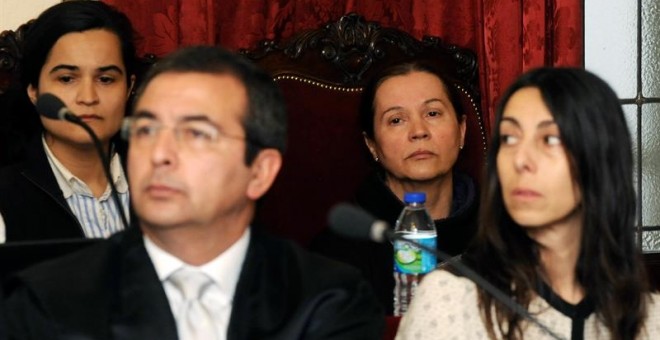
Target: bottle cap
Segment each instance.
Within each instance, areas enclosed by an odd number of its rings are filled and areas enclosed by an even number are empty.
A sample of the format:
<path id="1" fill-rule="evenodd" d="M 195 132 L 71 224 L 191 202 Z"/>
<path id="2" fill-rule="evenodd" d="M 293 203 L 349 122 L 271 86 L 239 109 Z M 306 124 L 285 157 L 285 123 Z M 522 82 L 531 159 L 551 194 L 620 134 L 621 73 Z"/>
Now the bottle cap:
<path id="1" fill-rule="evenodd" d="M 426 197 L 425 193 L 423 192 L 407 192 L 409 193 L 404 193 L 404 203 L 408 204 L 411 203 L 425 203 Z"/>

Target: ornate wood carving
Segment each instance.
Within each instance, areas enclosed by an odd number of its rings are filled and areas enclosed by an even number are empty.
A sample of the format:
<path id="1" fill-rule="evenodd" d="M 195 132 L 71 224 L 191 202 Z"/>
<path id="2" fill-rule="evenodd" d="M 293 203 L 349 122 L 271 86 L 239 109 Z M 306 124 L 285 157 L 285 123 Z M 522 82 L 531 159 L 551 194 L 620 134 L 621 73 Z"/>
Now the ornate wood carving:
<path id="1" fill-rule="evenodd" d="M 32 21 L 22 25 L 16 31 L 7 30 L 0 33 L 0 94 L 4 93 L 9 87 L 13 81 L 17 81 L 20 65 L 20 61 L 22 57 L 22 45 L 25 34 L 29 27 Z"/>
<path id="2" fill-rule="evenodd" d="M 392 28 L 385 28 L 375 22 L 369 22 L 354 12 L 341 17 L 338 21 L 329 23 L 319 29 L 306 31 L 280 44 L 272 40 L 262 41 L 255 50 L 242 50 L 241 53 L 268 69 L 281 70 L 286 61 L 281 58 L 295 59 L 299 65 L 311 65 L 310 70 L 299 70 L 298 74 L 322 81 L 329 81 L 335 85 L 362 86 L 368 74 L 378 67 L 379 61 L 386 60 L 390 63 L 413 57 L 426 58 L 442 58 L 452 65 L 448 69 L 455 80 L 469 86 L 474 93 L 478 93 L 478 89 L 471 85 L 476 83 L 477 69 L 476 55 L 471 51 L 444 42 L 438 37 L 424 37 L 421 41 L 402 31 Z M 325 60 L 332 69 L 327 72 L 318 68 L 320 60 Z M 333 74 L 338 74 L 337 70 L 341 71 L 341 79 L 333 79 Z"/>

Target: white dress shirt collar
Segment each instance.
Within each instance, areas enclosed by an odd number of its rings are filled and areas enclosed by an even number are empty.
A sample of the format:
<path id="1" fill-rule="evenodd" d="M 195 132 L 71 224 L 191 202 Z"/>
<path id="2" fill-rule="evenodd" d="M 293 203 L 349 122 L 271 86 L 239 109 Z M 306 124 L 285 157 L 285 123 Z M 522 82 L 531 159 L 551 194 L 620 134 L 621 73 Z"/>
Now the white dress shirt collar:
<path id="1" fill-rule="evenodd" d="M 165 282 L 172 273 L 185 266 L 199 269 L 212 278 L 226 296 L 232 301 L 236 287 L 246 255 L 251 233 L 249 226 L 240 238 L 230 247 L 214 259 L 203 265 L 197 267 L 185 263 L 171 254 L 159 247 L 145 235 L 144 240 L 145 247 L 149 255 L 161 282 Z"/>
<path id="2" fill-rule="evenodd" d="M 52 152 L 47 144 L 43 135 L 42 136 L 42 143 L 48 160 L 59 187 L 62 190 L 65 200 L 74 194 L 91 194 L 91 191 L 85 182 L 84 182 L 71 173 L 56 157 Z M 121 160 L 118 154 L 115 152 L 110 163 L 110 172 L 117 191 L 122 194 L 128 192 L 128 184 L 121 164 Z M 103 196 L 109 193 L 109 186 Z"/>

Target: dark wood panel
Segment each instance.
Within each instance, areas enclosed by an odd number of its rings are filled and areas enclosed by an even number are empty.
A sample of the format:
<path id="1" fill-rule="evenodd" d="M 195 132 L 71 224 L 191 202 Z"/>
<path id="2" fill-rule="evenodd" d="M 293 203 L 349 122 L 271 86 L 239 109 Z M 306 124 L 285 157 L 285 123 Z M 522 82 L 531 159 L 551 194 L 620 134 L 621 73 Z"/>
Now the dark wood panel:
<path id="1" fill-rule="evenodd" d="M 651 286 L 655 290 L 660 291 L 660 253 L 648 253 L 644 255 L 644 262 L 645 262 Z"/>

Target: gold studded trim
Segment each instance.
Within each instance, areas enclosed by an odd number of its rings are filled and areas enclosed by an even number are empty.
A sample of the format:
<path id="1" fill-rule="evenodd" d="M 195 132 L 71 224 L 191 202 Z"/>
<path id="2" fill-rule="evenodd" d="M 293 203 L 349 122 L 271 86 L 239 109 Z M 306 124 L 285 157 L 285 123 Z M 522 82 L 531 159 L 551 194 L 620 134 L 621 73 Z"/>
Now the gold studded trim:
<path id="1" fill-rule="evenodd" d="M 274 77 L 274 81 L 285 80 L 293 80 L 319 87 L 327 90 L 351 93 L 362 92 L 364 87 L 347 87 L 331 85 L 297 76 L 293 75 L 279 75 Z M 485 157 L 487 152 L 486 148 L 487 142 L 487 137 L 481 112 L 478 107 L 472 95 L 463 87 L 459 85 L 455 85 L 463 94 L 467 96 L 473 108 L 473 111 L 477 113 L 477 120 L 482 140 L 482 144 L 483 156 Z"/>
<path id="2" fill-rule="evenodd" d="M 315 86 L 333 91 L 348 92 L 360 92 L 364 89 L 361 87 L 348 87 L 336 86 L 308 79 L 297 76 L 291 75 L 279 75 L 274 77 L 274 81 L 285 80 L 293 80 L 298 81 Z"/>
<path id="3" fill-rule="evenodd" d="M 455 85 L 459 90 L 468 97 L 473 108 L 473 111 L 477 113 L 477 120 L 482 140 L 483 156 L 486 157 L 487 152 L 486 148 L 487 142 L 487 137 L 484 125 L 483 120 L 482 114 L 477 105 L 474 99 L 470 93 L 463 87 L 459 85 Z"/>

